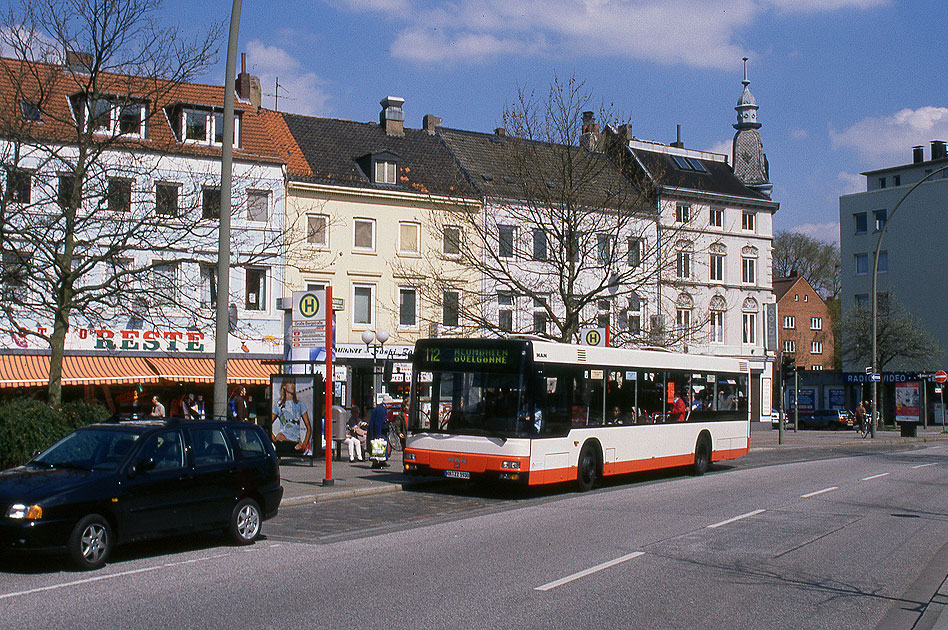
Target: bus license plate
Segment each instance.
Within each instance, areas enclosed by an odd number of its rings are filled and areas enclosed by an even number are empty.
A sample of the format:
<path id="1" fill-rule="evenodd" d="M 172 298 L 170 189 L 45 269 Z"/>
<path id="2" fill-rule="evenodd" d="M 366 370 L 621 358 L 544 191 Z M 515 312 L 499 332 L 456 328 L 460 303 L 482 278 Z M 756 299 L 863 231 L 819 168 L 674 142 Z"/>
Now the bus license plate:
<path id="1" fill-rule="evenodd" d="M 470 472 L 465 471 L 449 470 L 445 470 L 444 473 L 445 477 L 463 479 L 470 479 Z"/>

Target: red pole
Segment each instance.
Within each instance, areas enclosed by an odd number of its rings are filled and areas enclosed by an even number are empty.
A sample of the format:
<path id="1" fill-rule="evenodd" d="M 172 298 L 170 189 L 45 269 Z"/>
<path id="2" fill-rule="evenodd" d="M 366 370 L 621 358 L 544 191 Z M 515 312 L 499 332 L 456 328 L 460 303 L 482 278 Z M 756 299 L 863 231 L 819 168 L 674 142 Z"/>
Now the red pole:
<path id="1" fill-rule="evenodd" d="M 325 477 L 323 481 L 324 486 L 333 485 L 332 468 L 332 434 L 333 368 L 332 358 L 333 348 L 333 327 L 332 287 L 327 285 L 325 297 L 326 307 L 326 378 L 324 379 L 325 387 Z"/>

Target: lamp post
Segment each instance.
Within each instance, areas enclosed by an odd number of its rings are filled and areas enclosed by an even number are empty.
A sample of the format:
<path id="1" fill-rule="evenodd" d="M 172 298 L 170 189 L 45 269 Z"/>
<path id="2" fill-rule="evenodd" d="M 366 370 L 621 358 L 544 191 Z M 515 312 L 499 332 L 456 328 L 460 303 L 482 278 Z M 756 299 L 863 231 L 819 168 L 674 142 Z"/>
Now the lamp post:
<path id="1" fill-rule="evenodd" d="M 923 183 L 939 173 L 948 170 L 948 166 L 944 166 L 929 173 L 907 190 L 895 205 L 886 218 L 879 235 L 876 246 L 874 256 L 872 279 L 872 294 L 871 298 L 872 310 L 872 375 L 880 374 L 878 361 L 877 338 L 877 330 L 878 300 L 877 291 L 878 267 L 882 241 L 886 233 L 889 223 L 900 206 L 911 193 Z M 872 417 L 870 423 L 871 436 L 875 438 L 879 414 L 877 397 L 878 387 L 877 381 L 872 380 Z"/>
<path id="2" fill-rule="evenodd" d="M 381 375 L 377 373 L 377 358 L 379 353 L 383 350 L 385 342 L 389 340 L 389 333 L 385 330 L 365 330 L 361 335 L 361 339 L 366 345 L 367 351 L 371 352 L 372 356 L 372 369 L 373 377 L 372 381 L 373 395 L 373 408 L 377 401 L 377 394 L 381 389 Z"/>

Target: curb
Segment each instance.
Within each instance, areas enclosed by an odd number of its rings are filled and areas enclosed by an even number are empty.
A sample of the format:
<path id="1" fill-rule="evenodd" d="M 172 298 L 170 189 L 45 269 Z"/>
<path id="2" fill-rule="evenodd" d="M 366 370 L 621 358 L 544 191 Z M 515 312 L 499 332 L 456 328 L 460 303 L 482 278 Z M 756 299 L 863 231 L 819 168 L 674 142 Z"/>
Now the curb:
<path id="1" fill-rule="evenodd" d="M 404 488 L 403 484 L 392 484 L 392 485 L 345 490 L 333 491 L 317 495 L 305 495 L 282 500 L 279 507 L 285 507 L 317 503 L 341 499 L 380 494 L 387 494 L 402 491 Z"/>

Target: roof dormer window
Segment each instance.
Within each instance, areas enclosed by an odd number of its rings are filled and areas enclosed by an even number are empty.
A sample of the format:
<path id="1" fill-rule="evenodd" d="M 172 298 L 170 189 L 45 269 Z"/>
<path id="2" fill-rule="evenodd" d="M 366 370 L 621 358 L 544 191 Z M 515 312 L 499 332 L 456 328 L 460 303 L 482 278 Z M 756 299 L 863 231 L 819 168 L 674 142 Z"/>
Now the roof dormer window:
<path id="1" fill-rule="evenodd" d="M 386 160 L 378 160 L 374 162 L 374 179 L 375 183 L 393 185 L 397 183 L 397 162 Z"/>
<path id="2" fill-rule="evenodd" d="M 190 108 L 179 108 L 178 114 L 173 117 L 175 121 L 175 130 L 182 142 L 194 144 L 217 145 L 223 145 L 224 121 L 223 112 L 206 109 Z M 240 114 L 235 112 L 234 121 L 234 141 L 233 146 L 237 149 L 240 145 Z"/>
<path id="3" fill-rule="evenodd" d="M 369 181 L 374 184 L 392 186 L 398 185 L 399 181 L 399 173 L 400 159 L 397 154 L 387 151 L 378 151 L 380 152 L 366 154 L 360 157 L 355 160 L 359 168 Z"/>
<path id="4" fill-rule="evenodd" d="M 693 171 L 705 173 L 707 170 L 699 160 L 688 157 L 672 155 L 672 159 L 680 170 Z"/>
<path id="5" fill-rule="evenodd" d="M 74 104 L 77 111 L 81 112 L 83 120 L 87 120 L 91 131 L 96 134 L 140 138 L 145 138 L 145 121 L 147 113 L 147 108 L 145 103 L 126 100 L 110 96 L 100 95 L 95 97 L 76 97 Z"/>

